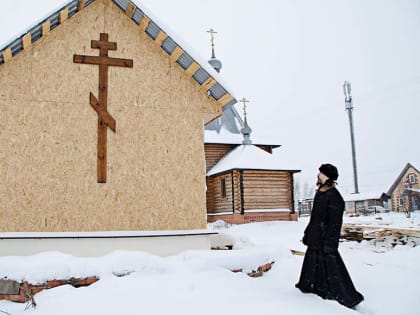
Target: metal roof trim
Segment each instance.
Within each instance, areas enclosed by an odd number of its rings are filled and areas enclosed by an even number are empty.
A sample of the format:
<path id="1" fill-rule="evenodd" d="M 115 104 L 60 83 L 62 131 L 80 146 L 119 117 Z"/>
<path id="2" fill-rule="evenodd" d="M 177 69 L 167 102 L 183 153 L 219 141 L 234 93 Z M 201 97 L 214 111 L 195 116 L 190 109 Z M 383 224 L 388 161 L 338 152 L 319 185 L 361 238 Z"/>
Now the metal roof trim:
<path id="1" fill-rule="evenodd" d="M 16 38 L 12 40 L 4 46 L 0 48 L 0 52 L 5 51 L 9 48 L 11 48 L 12 56 L 14 56 L 23 50 L 22 37 L 28 33 L 31 33 L 31 43 L 34 43 L 42 37 L 42 24 L 46 22 L 46 21 L 50 21 L 50 31 L 57 27 L 60 23 L 59 16 L 61 11 L 67 8 L 68 10 L 68 19 L 74 15 L 79 11 L 78 6 L 80 0 L 74 0 L 66 3 L 62 6 L 56 11 L 36 25 L 31 27 Z M 87 0 L 84 4 L 83 8 L 87 6 L 95 0 Z M 1 53 L 0 54 L 0 64 L 4 64 L 4 59 Z"/>
<path id="2" fill-rule="evenodd" d="M 68 18 L 70 18 L 80 11 L 79 8 L 82 9 L 94 2 L 96 0 L 87 0 L 83 2 L 80 0 L 74 0 L 68 2 L 56 11 L 36 25 L 31 27 L 16 38 L 7 43 L 4 47 L 0 48 L 0 52 L 2 52 L 10 48 L 13 56 L 23 50 L 22 37 L 28 33 L 31 33 L 31 44 L 42 38 L 42 24 L 50 20 L 50 30 L 52 30 L 60 24 L 60 12 L 67 8 L 68 10 Z M 135 4 L 128 0 L 112 0 L 113 3 L 125 13 L 130 3 L 135 7 L 131 19 L 138 26 L 145 15 L 151 20 L 145 31 L 152 40 L 156 40 L 157 36 L 163 29 L 152 19 L 146 15 L 144 11 Z M 199 69 L 192 74 L 193 79 L 201 86 L 211 76 L 205 68 L 183 49 L 183 52 L 176 62 L 185 70 L 195 61 L 199 66 Z M 212 96 L 216 101 L 229 92 L 215 79 L 217 83 L 207 90 L 208 94 Z M 169 56 L 178 47 L 183 48 L 168 34 L 167 38 L 163 42 L 161 47 Z M 238 101 L 234 98 L 224 106 L 235 104 Z M 5 62 L 2 53 L 0 53 L 0 66 Z"/>

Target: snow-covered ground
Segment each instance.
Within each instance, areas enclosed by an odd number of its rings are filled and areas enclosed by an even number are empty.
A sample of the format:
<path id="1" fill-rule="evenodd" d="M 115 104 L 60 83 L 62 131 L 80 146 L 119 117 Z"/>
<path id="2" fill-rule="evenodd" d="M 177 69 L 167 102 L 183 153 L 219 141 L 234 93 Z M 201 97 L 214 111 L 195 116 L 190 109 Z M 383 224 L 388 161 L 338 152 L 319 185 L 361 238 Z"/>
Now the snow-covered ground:
<path id="1" fill-rule="evenodd" d="M 234 250 L 190 251 L 169 257 L 159 257 L 140 252 L 115 252 L 99 258 L 79 258 L 56 252 L 49 252 L 27 257 L 0 257 L 0 278 L 7 277 L 11 279 L 41 283 L 46 280 L 76 277 L 99 276 L 100 280 L 88 287 L 76 288 L 67 285 L 40 292 L 35 297 L 37 308 L 24 311 L 26 305 L 0 300 L 0 310 L 14 315 L 21 314 L 57 315 L 110 314 L 230 314 L 253 315 L 258 314 L 295 315 L 304 314 L 319 315 L 332 314 L 336 315 L 357 313 L 383 315 L 420 314 L 420 247 L 404 246 L 388 247 L 379 249 L 369 242 L 343 242 L 340 246 L 340 251 L 358 290 L 364 294 L 365 300 L 354 310 L 348 309 L 333 301 L 324 300 L 312 294 L 304 294 L 293 287 L 299 276 L 303 257 L 291 255 L 290 249 L 305 250 L 299 240 L 309 218 L 302 218 L 297 222 L 274 222 L 256 223 L 227 227 L 217 223 L 209 226 L 220 232 L 221 237 L 234 243 Z M 420 213 L 416 212 L 409 220 L 404 214 L 383 214 L 355 218 L 345 217 L 345 222 L 375 225 L 386 223 L 392 226 L 420 229 Z M 276 261 L 272 269 L 259 278 L 250 278 L 246 273 L 269 261 Z M 242 268 L 245 273 L 234 273 L 229 270 Z"/>

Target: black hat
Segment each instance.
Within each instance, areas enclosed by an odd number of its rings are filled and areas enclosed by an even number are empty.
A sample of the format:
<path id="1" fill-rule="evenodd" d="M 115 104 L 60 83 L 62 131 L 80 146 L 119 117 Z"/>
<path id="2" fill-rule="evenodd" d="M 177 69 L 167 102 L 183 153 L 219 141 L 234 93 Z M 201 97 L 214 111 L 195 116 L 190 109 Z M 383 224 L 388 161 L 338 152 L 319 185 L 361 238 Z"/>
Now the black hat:
<path id="1" fill-rule="evenodd" d="M 319 169 L 319 171 L 325 175 L 332 180 L 337 180 L 338 176 L 338 171 L 336 167 L 334 165 L 330 164 L 322 164 Z"/>

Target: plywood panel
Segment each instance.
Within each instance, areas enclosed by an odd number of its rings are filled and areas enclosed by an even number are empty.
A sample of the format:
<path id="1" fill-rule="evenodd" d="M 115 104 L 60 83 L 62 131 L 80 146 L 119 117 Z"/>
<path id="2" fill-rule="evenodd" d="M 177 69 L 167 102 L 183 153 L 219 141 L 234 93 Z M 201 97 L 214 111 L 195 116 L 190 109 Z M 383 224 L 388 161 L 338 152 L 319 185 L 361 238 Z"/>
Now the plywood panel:
<path id="1" fill-rule="evenodd" d="M 0 121 L 0 177 L 0 214 L 10 219 L 0 221 L 0 231 L 82 231 L 127 230 L 199 229 L 206 227 L 203 131 L 203 112 L 216 111 L 215 103 L 195 84 L 186 78 L 183 70 L 177 65 L 171 63 L 169 57 L 158 47 L 122 12 L 109 0 L 97 0 L 33 45 L 31 50 L 22 52 L 0 68 L 0 116 L 8 118 Z M 109 70 L 108 110 L 117 122 L 116 133 L 108 133 L 108 179 L 106 184 L 97 184 L 96 177 L 97 114 L 89 104 L 89 93 L 98 94 L 98 70 L 96 66 L 73 63 L 73 54 L 96 55 L 98 51 L 90 48 L 91 40 L 98 39 L 100 31 L 108 33 L 110 41 L 118 42 L 118 50 L 112 52 L 111 57 L 134 59 L 133 69 L 118 68 Z"/>

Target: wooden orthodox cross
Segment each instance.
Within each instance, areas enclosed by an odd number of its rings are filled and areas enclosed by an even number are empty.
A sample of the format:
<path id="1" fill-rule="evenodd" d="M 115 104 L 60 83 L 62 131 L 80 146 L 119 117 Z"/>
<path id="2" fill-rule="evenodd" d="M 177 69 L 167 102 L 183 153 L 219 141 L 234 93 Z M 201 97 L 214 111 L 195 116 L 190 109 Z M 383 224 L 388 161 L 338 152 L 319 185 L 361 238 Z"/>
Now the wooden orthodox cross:
<path id="1" fill-rule="evenodd" d="M 99 49 L 99 56 L 90 56 L 74 54 L 73 59 L 74 63 L 99 65 L 99 86 L 98 91 L 99 95 L 98 99 L 90 92 L 90 104 L 97 113 L 98 115 L 98 132 L 97 155 L 97 183 L 106 183 L 107 175 L 107 126 L 114 132 L 116 131 L 116 123 L 113 117 L 107 112 L 108 82 L 108 66 L 115 66 L 133 68 L 133 59 L 125 59 L 108 57 L 108 50 L 117 50 L 117 42 L 108 42 L 108 34 L 104 33 L 100 33 L 100 40 L 91 40 L 91 48 Z"/>
<path id="2" fill-rule="evenodd" d="M 243 107 L 244 117 L 246 121 L 246 114 L 247 116 L 246 107 L 247 107 L 246 104 L 247 103 L 250 101 L 248 100 L 244 97 L 240 100 L 239 101 L 243 103 Z"/>

